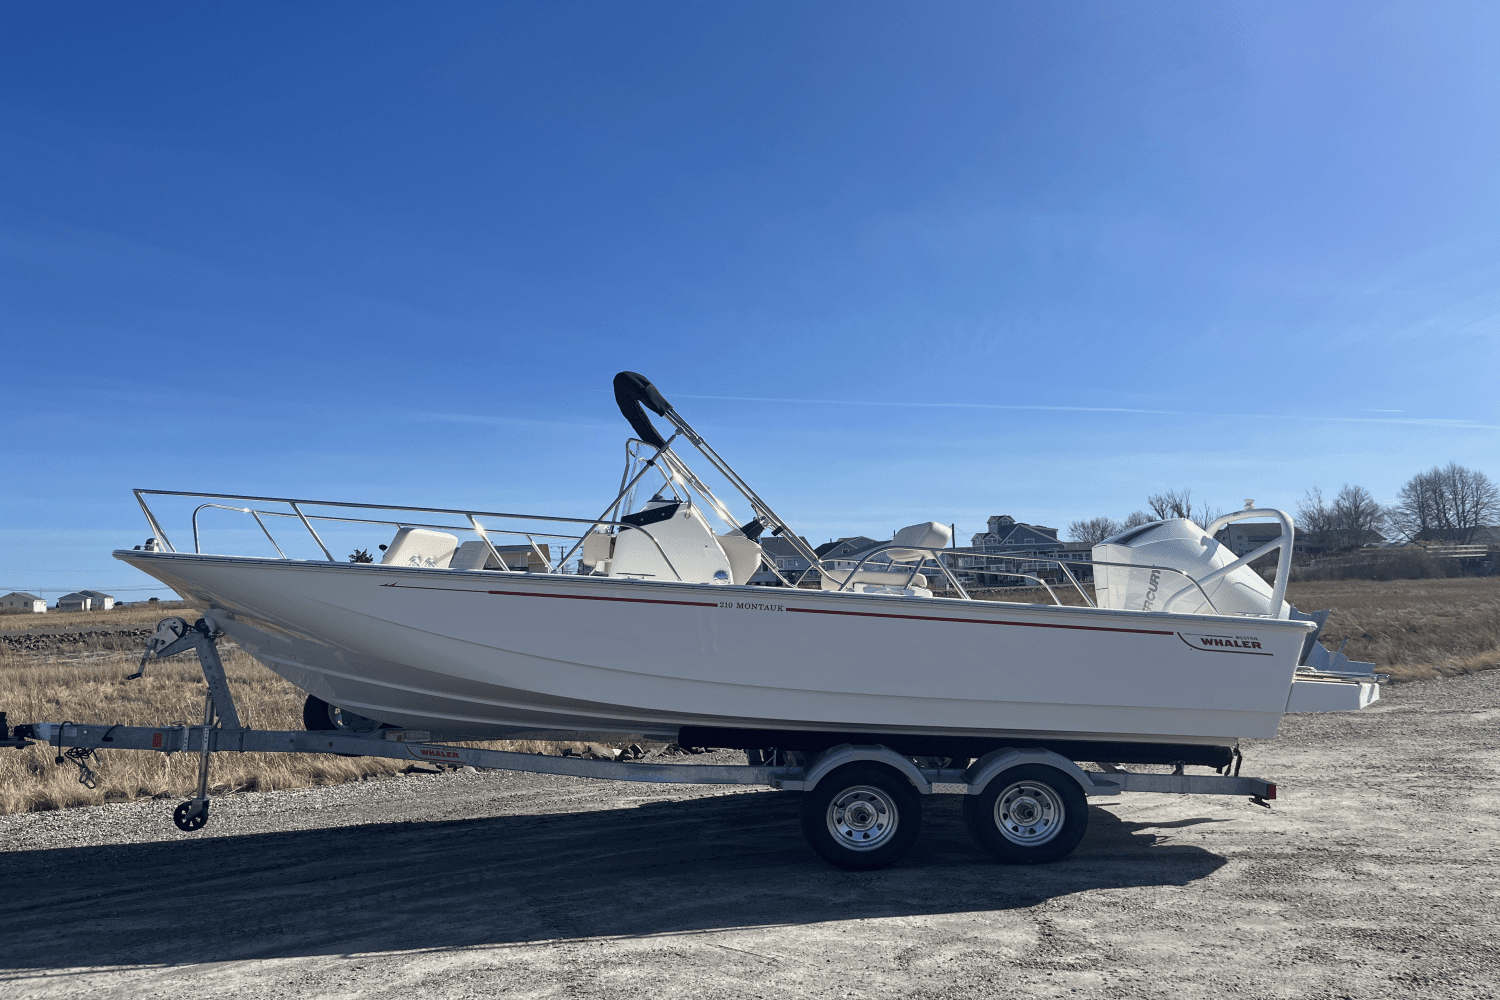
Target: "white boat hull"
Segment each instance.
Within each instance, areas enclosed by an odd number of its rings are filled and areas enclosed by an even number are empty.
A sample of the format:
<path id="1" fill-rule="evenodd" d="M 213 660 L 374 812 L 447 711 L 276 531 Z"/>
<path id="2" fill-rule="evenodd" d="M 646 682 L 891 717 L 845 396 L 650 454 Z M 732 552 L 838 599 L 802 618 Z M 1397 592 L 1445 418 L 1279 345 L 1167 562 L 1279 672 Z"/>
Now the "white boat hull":
<path id="1" fill-rule="evenodd" d="M 483 572 L 121 550 L 114 554 L 198 603 L 230 613 L 216 616 L 232 639 L 281 676 L 323 700 L 395 725 L 438 732 L 586 732 L 675 736 L 680 726 L 702 726 L 858 733 L 900 733 L 1215 744 L 1274 736 L 1287 702 L 1304 638 L 1315 626 L 1301 621 L 1174 614 L 519 573 Z"/>

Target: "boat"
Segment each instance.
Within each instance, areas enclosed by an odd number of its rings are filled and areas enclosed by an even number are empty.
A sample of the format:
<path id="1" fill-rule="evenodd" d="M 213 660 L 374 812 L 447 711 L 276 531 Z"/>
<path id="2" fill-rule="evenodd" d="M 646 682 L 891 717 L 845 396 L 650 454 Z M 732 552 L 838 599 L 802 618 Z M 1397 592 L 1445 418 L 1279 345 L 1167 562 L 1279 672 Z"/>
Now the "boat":
<path id="1" fill-rule="evenodd" d="M 1301 613 L 1284 602 L 1295 528 L 1284 512 L 1251 508 L 1202 527 L 1180 518 L 1146 525 L 1105 540 L 1082 562 L 1027 556 L 1054 568 L 1044 576 L 1009 565 L 1053 594 L 1049 604 L 978 599 L 963 584 L 981 554 L 952 549 L 950 529 L 936 522 L 912 525 L 847 567 L 824 562 L 642 375 L 623 371 L 614 379 L 615 398 L 632 429 L 620 489 L 597 518 L 141 489 L 134 491 L 153 535 L 147 544 L 113 554 L 204 608 L 227 637 L 307 694 L 307 727 L 364 731 L 387 726 L 452 739 L 647 737 L 693 745 L 811 753 L 841 744 L 879 744 L 909 755 L 976 758 L 997 747 L 1038 747 L 1075 760 L 1228 766 L 1241 739 L 1273 737 L 1286 711 L 1360 710 L 1378 699 L 1380 676 L 1317 642 L 1324 616 Z M 232 512 L 264 537 L 276 554 L 217 553 L 202 522 L 209 511 Z M 1213 538 L 1231 520 L 1269 517 L 1283 525 L 1279 538 L 1238 558 Z M 337 558 L 323 537 L 334 531 L 383 532 L 382 554 Z M 191 503 L 192 550 L 174 548 L 160 509 Z M 769 531 L 813 569 L 793 577 L 762 544 Z M 289 555 L 285 525 L 316 546 L 316 557 Z M 1269 583 L 1249 566 L 1274 552 L 1278 571 Z M 703 477 L 741 504 L 738 517 Z M 1077 578 L 1085 567 L 1094 574 L 1094 595 Z"/>

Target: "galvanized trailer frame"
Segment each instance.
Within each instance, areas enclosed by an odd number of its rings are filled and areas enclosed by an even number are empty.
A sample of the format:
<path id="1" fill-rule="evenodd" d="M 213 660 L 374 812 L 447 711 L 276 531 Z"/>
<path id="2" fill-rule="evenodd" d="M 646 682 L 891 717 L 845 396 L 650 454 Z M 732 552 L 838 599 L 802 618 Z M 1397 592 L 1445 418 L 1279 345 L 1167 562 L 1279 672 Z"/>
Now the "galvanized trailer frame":
<path id="1" fill-rule="evenodd" d="M 1019 787 L 1020 827 L 1007 818 L 1005 803 L 992 806 L 997 823 L 1011 822 L 1019 836 L 1001 835 L 992 847 L 1003 859 L 1025 863 L 1052 860 L 1034 833 L 1028 842 L 1025 817 L 1035 815 L 1045 827 L 1048 808 L 1061 815 L 1070 795 L 1099 796 L 1136 792 L 1245 796 L 1263 806 L 1276 797 L 1276 784 L 1257 778 L 1235 774 L 1189 775 L 1181 765 L 1171 774 L 1131 772 L 1110 764 L 1095 772 L 1049 750 L 999 748 L 964 768 L 931 767 L 884 746 L 840 744 L 801 762 L 760 765 L 661 764 L 511 752 L 434 743 L 427 732 L 379 728 L 368 732 L 254 730 L 242 726 L 217 648 L 218 626 L 209 615 L 192 625 L 179 618 L 164 619 L 150 640 L 135 677 L 142 675 L 148 662 L 195 650 L 207 684 L 203 724 L 150 727 L 42 722 L 9 726 L 0 712 L 0 747 L 22 747 L 37 743 L 56 747 L 58 765 L 70 759 L 80 768 L 79 781 L 92 787 L 97 776 L 88 762 L 96 749 L 197 753 L 200 758 L 198 793 L 174 810 L 174 823 L 185 832 L 201 829 L 208 821 L 210 757 L 217 752 L 330 753 L 599 779 L 660 783 L 747 785 L 821 794 L 811 821 L 805 806 L 803 827 L 815 849 L 835 864 L 851 869 L 882 867 L 902 855 L 911 843 L 859 843 L 874 838 L 883 810 L 897 818 L 901 799 L 909 813 L 904 836 L 911 841 L 920 822 L 920 797 L 932 794 L 960 794 L 978 800 L 995 797 L 997 779 L 1015 778 L 1001 795 Z M 1049 769 L 1057 775 L 1036 778 L 1036 768 Z M 874 817 L 863 828 L 849 818 Z M 817 819 L 826 813 L 828 837 Z M 985 830 L 975 829 L 975 836 L 985 843 Z M 900 824 L 891 818 L 890 833 Z"/>

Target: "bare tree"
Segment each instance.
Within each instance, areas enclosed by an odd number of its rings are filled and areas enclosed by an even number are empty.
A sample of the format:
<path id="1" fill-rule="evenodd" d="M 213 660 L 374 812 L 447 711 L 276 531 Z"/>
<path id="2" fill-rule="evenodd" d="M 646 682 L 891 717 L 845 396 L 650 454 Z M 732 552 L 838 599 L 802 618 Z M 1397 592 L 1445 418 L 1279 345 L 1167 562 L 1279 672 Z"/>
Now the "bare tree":
<path id="1" fill-rule="evenodd" d="M 1153 520 L 1152 516 L 1145 511 L 1141 510 L 1137 510 L 1128 515 L 1120 524 L 1119 528 L 1121 531 L 1151 523 Z"/>
<path id="2" fill-rule="evenodd" d="M 1331 507 L 1332 522 L 1329 526 L 1336 546 L 1341 550 L 1354 549 L 1369 543 L 1374 535 L 1378 534 L 1387 522 L 1387 512 L 1363 486 L 1345 484 L 1335 498 Z"/>
<path id="3" fill-rule="evenodd" d="M 1165 520 L 1173 518 L 1192 518 L 1191 488 L 1186 488 L 1181 491 L 1169 490 L 1164 493 L 1149 496 L 1147 502 L 1156 520 Z"/>
<path id="4" fill-rule="evenodd" d="M 1420 541 L 1448 541 L 1462 544 L 1471 542 L 1477 529 L 1500 519 L 1500 490 L 1484 473 L 1450 462 L 1447 466 L 1433 468 L 1417 475 L 1403 485 L 1390 512 L 1392 525 L 1408 539 Z"/>
<path id="5" fill-rule="evenodd" d="M 1170 489 L 1164 493 L 1149 496 L 1147 501 L 1157 521 L 1172 518 L 1187 518 L 1204 529 L 1222 513 L 1218 509 L 1205 505 L 1195 509 L 1191 497 L 1191 488 L 1185 488 L 1180 491 Z"/>
<path id="6" fill-rule="evenodd" d="M 1297 525 L 1301 531 L 1322 541 L 1326 540 L 1333 527 L 1333 511 L 1324 500 L 1320 488 L 1314 487 L 1307 491 L 1297 510 Z"/>
<path id="7" fill-rule="evenodd" d="M 1370 543 L 1387 524 L 1389 514 L 1364 487 L 1346 483 L 1331 502 L 1326 502 L 1318 488 L 1308 490 L 1298 508 L 1298 525 L 1300 531 L 1337 551 L 1353 549 Z"/>
<path id="8" fill-rule="evenodd" d="M 1122 525 L 1108 517 L 1097 517 L 1086 520 L 1078 520 L 1071 523 L 1067 529 L 1072 540 L 1096 545 L 1122 530 Z"/>
<path id="9" fill-rule="evenodd" d="M 1224 513 L 1221 509 L 1205 505 L 1191 516 L 1191 520 L 1201 528 L 1206 531 L 1211 523 Z"/>

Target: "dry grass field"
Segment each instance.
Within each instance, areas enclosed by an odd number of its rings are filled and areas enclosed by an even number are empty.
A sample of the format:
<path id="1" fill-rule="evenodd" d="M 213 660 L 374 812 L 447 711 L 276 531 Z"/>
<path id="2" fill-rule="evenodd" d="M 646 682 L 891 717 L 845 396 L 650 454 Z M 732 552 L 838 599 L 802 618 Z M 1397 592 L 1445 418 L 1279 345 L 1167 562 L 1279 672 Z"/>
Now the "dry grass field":
<path id="1" fill-rule="evenodd" d="M 0 633 L 32 630 L 134 628 L 154 626 L 161 619 L 174 616 L 184 617 L 191 621 L 201 614 L 184 601 L 154 603 L 142 602 L 114 608 L 107 611 L 71 612 L 58 612 L 52 609 L 43 614 L 0 614 Z"/>
<path id="2" fill-rule="evenodd" d="M 1303 610 L 1331 609 L 1323 640 L 1333 649 L 1346 639 L 1345 651 L 1352 659 L 1371 661 L 1398 681 L 1456 675 L 1500 666 L 1500 577 L 1379 582 L 1353 581 L 1293 583 L 1288 597 Z M 0 706 L 13 722 L 64 721 L 142 725 L 201 721 L 203 685 L 195 659 L 189 655 L 151 665 L 145 679 L 126 681 L 138 661 L 139 650 L 107 648 L 120 643 L 87 639 L 36 650 L 9 650 L 0 644 Z M 21 751 L 0 750 L 0 814 L 150 797 L 180 799 L 190 795 L 196 784 L 196 756 L 100 750 L 98 787 L 91 790 L 78 783 L 74 765 L 53 765 L 53 749 L 34 746 Z M 210 783 L 215 794 L 339 783 L 383 777 L 410 767 L 403 762 L 324 755 L 217 755 Z M 223 656 L 243 721 L 254 728 L 301 729 L 302 693 L 228 643 Z M 0 617 L 0 632 L 11 631 L 18 618 L 33 628 L 67 622 L 83 629 L 141 628 L 173 613 L 192 620 L 197 613 L 181 605 L 138 605 L 108 612 Z M 566 745 L 583 752 L 585 744 L 483 744 L 515 750 L 558 752 Z M 1004 600 L 1047 600 L 1045 592 L 1007 591 Z"/>
<path id="3" fill-rule="evenodd" d="M 0 706 L 12 724 L 34 721 L 122 724 L 126 725 L 201 724 L 205 688 L 196 658 L 190 654 L 151 663 L 144 679 L 126 680 L 139 663 L 139 650 L 112 650 L 96 639 L 40 651 L 12 651 L 0 646 Z M 79 770 L 73 763 L 54 764 L 55 748 L 34 745 L 21 750 L 0 749 L 0 814 L 44 810 L 144 798 L 183 799 L 196 789 L 198 755 L 102 750 L 91 763 L 99 778 L 92 790 L 78 782 Z M 209 780 L 212 794 L 295 788 L 380 778 L 427 765 L 377 758 L 348 758 L 327 754 L 224 754 L 214 756 Z M 221 654 L 243 724 L 258 729 L 301 729 L 304 694 L 230 643 L 222 643 Z M 589 744 L 520 741 L 465 744 L 526 752 L 589 751 Z M 153 625 L 158 618 L 176 613 L 191 620 L 194 613 L 181 607 L 154 614 L 147 622 L 121 621 L 92 622 L 88 627 Z"/>
<path id="4" fill-rule="evenodd" d="M 1287 598 L 1302 610 L 1332 610 L 1321 640 L 1333 650 L 1347 640 L 1344 651 L 1351 659 L 1374 663 L 1395 680 L 1411 680 L 1468 673 L 1500 667 L 1500 576 L 1388 581 L 1348 580 L 1291 583 Z"/>

